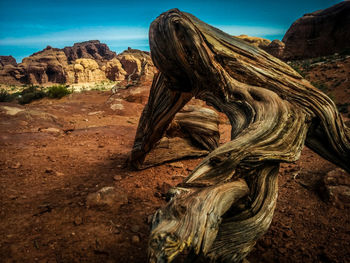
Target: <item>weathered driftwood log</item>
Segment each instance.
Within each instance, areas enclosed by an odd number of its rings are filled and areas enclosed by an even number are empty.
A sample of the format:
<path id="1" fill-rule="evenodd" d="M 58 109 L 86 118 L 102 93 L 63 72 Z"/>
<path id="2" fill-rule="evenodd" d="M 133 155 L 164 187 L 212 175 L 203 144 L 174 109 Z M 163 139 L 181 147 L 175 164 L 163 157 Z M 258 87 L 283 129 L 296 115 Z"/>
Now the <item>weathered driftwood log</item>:
<path id="1" fill-rule="evenodd" d="M 138 169 L 142 169 L 161 164 L 165 162 L 191 157 L 199 157 L 207 155 L 212 150 L 218 146 L 220 136 L 219 131 L 219 117 L 217 113 L 211 109 L 190 105 L 192 106 L 187 106 L 179 112 L 169 126 L 165 133 L 165 135 L 146 156 L 145 160 L 137 166 Z"/>
<path id="2" fill-rule="evenodd" d="M 150 262 L 171 262 L 181 251 L 188 250 L 196 257 L 203 257 L 213 262 L 240 262 L 250 251 L 259 237 L 265 233 L 271 222 L 277 196 L 277 175 L 280 162 L 292 162 L 298 159 L 305 143 L 317 153 L 350 172 L 350 134 L 331 99 L 314 87 L 286 64 L 263 51 L 208 25 L 189 14 L 174 9 L 160 15 L 151 25 L 149 34 L 152 60 L 160 72 L 154 79 L 150 93 L 150 97 L 139 123 L 131 160 L 136 165 L 142 164 L 145 156 L 162 136 L 177 112 L 193 97 L 201 99 L 227 115 L 232 126 L 231 141 L 215 149 L 205 158 L 179 187 L 172 189 L 173 197 L 166 207 L 159 209 L 154 218 L 149 246 Z"/>

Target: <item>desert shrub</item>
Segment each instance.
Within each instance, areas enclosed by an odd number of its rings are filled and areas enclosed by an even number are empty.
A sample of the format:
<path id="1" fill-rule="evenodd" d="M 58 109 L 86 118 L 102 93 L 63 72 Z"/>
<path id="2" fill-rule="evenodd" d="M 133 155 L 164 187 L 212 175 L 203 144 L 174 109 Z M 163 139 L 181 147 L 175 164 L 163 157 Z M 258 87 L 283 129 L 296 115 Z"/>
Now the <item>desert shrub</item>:
<path id="1" fill-rule="evenodd" d="M 40 99 L 46 96 L 46 93 L 40 87 L 31 85 L 27 88 L 26 88 L 21 92 L 17 94 L 18 96 L 18 102 L 21 104 L 26 104 L 32 102 L 32 101 Z"/>
<path id="2" fill-rule="evenodd" d="M 297 72 L 303 77 L 305 77 L 305 73 L 299 61 L 299 63 L 297 62 L 290 62 L 289 65 Z"/>
<path id="3" fill-rule="evenodd" d="M 5 89 L 1 88 L 0 91 L 0 102 L 7 102 L 12 100 L 12 97 Z"/>
<path id="4" fill-rule="evenodd" d="M 70 89 L 69 91 L 68 88 L 70 86 L 62 85 L 55 85 L 57 86 L 52 86 L 48 88 L 47 92 L 47 96 L 50 98 L 56 98 L 58 99 L 63 97 L 71 93 Z"/>

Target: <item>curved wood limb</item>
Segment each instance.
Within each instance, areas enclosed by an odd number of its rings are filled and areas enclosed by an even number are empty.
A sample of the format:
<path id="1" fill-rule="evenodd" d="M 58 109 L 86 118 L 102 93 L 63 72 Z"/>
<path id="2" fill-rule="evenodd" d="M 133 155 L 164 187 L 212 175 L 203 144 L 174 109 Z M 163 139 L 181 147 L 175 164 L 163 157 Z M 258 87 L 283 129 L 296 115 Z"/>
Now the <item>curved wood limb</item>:
<path id="1" fill-rule="evenodd" d="M 131 155 L 131 164 L 136 168 L 141 168 L 146 155 L 162 137 L 175 115 L 193 96 L 191 93 L 183 93 L 171 90 L 171 86 L 162 73 L 155 74 L 151 88 L 148 102 L 144 109 L 140 119 Z"/>
<path id="2" fill-rule="evenodd" d="M 132 157 L 132 161 L 138 165 L 142 163 L 144 156 L 161 137 L 166 126 L 178 110 L 194 96 L 203 100 L 228 116 L 232 126 L 231 141 L 215 149 L 197 166 L 180 187 L 173 189 L 176 194 L 166 207 L 159 210 L 154 219 L 149 248 L 151 262 L 169 262 L 185 249 L 191 249 L 195 255 L 204 257 L 213 262 L 239 262 L 249 253 L 256 241 L 268 228 L 271 222 L 277 196 L 277 175 L 280 162 L 292 162 L 298 159 L 305 142 L 316 152 L 350 172 L 350 134 L 334 104 L 327 96 L 315 88 L 287 65 L 263 51 L 208 25 L 189 14 L 173 9 L 160 15 L 150 26 L 150 43 L 152 60 L 162 73 L 154 78 L 161 84 L 152 86 L 150 98 L 141 118 L 136 137 Z"/>

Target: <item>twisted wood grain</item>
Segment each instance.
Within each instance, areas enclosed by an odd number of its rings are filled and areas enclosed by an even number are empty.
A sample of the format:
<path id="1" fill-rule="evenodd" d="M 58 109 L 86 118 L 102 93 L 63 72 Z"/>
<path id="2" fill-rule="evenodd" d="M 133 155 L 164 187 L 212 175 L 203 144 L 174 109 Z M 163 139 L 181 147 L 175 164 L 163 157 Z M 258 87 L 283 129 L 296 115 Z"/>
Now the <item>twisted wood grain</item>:
<path id="1" fill-rule="evenodd" d="M 277 176 L 280 162 L 292 162 L 297 160 L 305 144 L 322 156 L 346 170 L 350 172 L 350 133 L 331 99 L 314 87 L 286 64 L 265 52 L 223 32 L 201 21 L 192 15 L 173 9 L 162 14 L 151 24 L 149 34 L 152 60 L 160 72 L 155 78 L 151 88 L 149 100 L 141 117 L 135 140 L 131 161 L 137 166 L 141 165 L 146 155 L 162 136 L 177 112 L 193 97 L 201 99 L 218 110 L 226 114 L 232 126 L 231 141 L 213 150 L 192 172 L 181 185 L 171 190 L 173 196 L 167 206 L 158 210 L 154 218 L 149 246 L 150 262 L 170 262 L 180 253 L 185 250 L 191 250 L 191 263 L 200 257 L 212 262 L 241 262 L 251 250 L 257 239 L 265 233 L 271 222 L 277 197 Z"/>

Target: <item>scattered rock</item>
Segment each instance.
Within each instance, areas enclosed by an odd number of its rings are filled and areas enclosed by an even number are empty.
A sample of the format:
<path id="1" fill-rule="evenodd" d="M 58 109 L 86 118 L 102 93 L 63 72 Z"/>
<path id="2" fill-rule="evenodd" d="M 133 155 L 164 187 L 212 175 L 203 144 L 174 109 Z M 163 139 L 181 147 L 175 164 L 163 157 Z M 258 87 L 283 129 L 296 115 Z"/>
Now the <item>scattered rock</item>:
<path id="1" fill-rule="evenodd" d="M 56 176 L 64 176 L 64 173 L 60 172 L 56 172 L 58 171 L 55 172 Z"/>
<path id="2" fill-rule="evenodd" d="M 128 199 L 127 194 L 120 190 L 121 189 L 117 189 L 114 187 L 105 187 L 94 193 L 92 193 L 87 196 L 87 200 L 86 203 L 87 207 L 100 206 L 104 206 L 106 205 L 113 208 L 118 208 L 122 205 L 128 203 Z"/>
<path id="3" fill-rule="evenodd" d="M 3 106 L 1 108 L 6 111 L 6 114 L 9 115 L 13 116 L 20 112 L 24 111 L 25 110 L 17 107 Z"/>
<path id="4" fill-rule="evenodd" d="M 112 104 L 111 103 L 110 108 L 115 111 L 118 110 L 124 110 L 124 106 L 122 104 L 118 103 L 119 104 Z"/>
<path id="5" fill-rule="evenodd" d="M 140 241 L 140 237 L 137 235 L 133 235 L 131 240 L 133 244 L 134 243 L 139 243 Z"/>
<path id="6" fill-rule="evenodd" d="M 168 166 L 175 168 L 184 168 L 184 166 L 182 162 L 172 162 L 174 163 L 169 163 Z"/>
<path id="7" fill-rule="evenodd" d="M 89 116 L 98 115 L 105 113 L 103 112 L 105 111 L 95 111 L 97 112 L 92 112 L 88 113 Z"/>
<path id="8" fill-rule="evenodd" d="M 332 203 L 341 208 L 350 206 L 350 186 L 338 185 L 340 186 L 328 186 L 327 189 L 329 195 L 329 199 L 330 199 Z"/>
<path id="9" fill-rule="evenodd" d="M 61 133 L 62 131 L 60 129 L 51 127 L 52 128 L 39 129 L 39 131 L 49 133 Z"/>
<path id="10" fill-rule="evenodd" d="M 283 235 L 288 238 L 294 235 L 293 231 L 289 229 L 283 231 Z"/>
<path id="11" fill-rule="evenodd" d="M 116 181 L 118 181 L 122 180 L 122 177 L 120 175 L 117 175 L 112 178 Z"/>
<path id="12" fill-rule="evenodd" d="M 138 225 L 132 225 L 131 227 L 131 231 L 135 233 L 139 232 L 140 230 L 140 226 Z"/>
<path id="13" fill-rule="evenodd" d="M 262 262 L 270 263 L 274 263 L 275 262 L 274 255 L 274 254 L 272 250 L 268 250 L 263 254 L 262 254 L 261 258 Z"/>
<path id="14" fill-rule="evenodd" d="M 19 120 L 19 125 L 23 126 L 27 126 L 28 124 L 28 122 L 26 121 L 21 120 L 20 122 Z"/>
<path id="15" fill-rule="evenodd" d="M 74 225 L 78 226 L 82 224 L 83 222 L 83 221 L 82 217 L 78 216 L 74 219 Z"/>
<path id="16" fill-rule="evenodd" d="M 12 200 L 18 199 L 18 195 L 14 194 L 7 196 Z"/>
<path id="17" fill-rule="evenodd" d="M 341 168 L 337 168 L 333 170 L 329 172 L 328 172 L 324 179 L 325 185 L 350 185 L 350 177 L 348 173 L 342 169 Z"/>
<path id="18" fill-rule="evenodd" d="M 12 165 L 12 166 L 9 167 L 13 169 L 18 169 L 21 165 L 20 161 L 19 163 L 18 161 L 17 163 Z"/>
<path id="19" fill-rule="evenodd" d="M 302 172 L 292 174 L 294 179 L 301 185 L 306 188 L 310 190 L 318 190 L 322 184 L 323 175 L 319 173 L 315 173 L 311 171 L 300 171 Z"/>
<path id="20" fill-rule="evenodd" d="M 337 168 L 333 170 L 329 172 L 328 172 L 324 179 L 325 191 L 326 196 L 330 202 L 331 202 L 335 205 L 341 208 L 346 207 L 350 207 L 350 177 L 348 173 L 342 169 L 338 168 Z"/>

